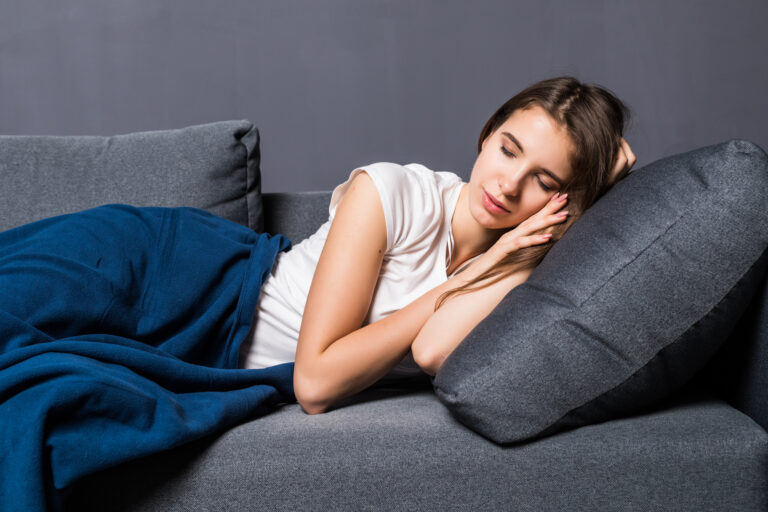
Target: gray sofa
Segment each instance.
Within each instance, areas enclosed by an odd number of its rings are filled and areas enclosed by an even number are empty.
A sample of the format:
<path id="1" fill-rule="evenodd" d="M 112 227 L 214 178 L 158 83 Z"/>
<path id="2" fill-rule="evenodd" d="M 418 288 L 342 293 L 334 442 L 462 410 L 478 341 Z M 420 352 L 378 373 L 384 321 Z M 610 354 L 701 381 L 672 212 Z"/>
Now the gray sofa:
<path id="1" fill-rule="evenodd" d="M 630 413 L 510 443 L 498 443 L 479 433 L 435 392 L 430 378 L 387 379 L 320 415 L 306 415 L 296 403 L 285 403 L 272 413 L 183 446 L 90 475 L 64 490 L 68 510 L 131 511 L 247 510 L 587 510 L 761 511 L 768 509 L 768 371 L 768 283 L 763 272 L 746 309 L 714 356 L 680 387 Z M 296 244 L 327 219 L 330 191 L 261 194 L 251 162 L 239 167 L 237 181 L 214 170 L 200 179 L 190 177 L 197 158 L 212 158 L 210 149 L 178 160 L 173 170 L 145 157 L 127 163 L 124 152 L 112 159 L 105 156 L 126 140 L 36 139 L 41 148 L 55 142 L 71 149 L 81 142 L 97 147 L 86 162 L 66 165 L 69 175 L 63 176 L 61 164 L 38 156 L 16 166 L 39 169 L 48 166 L 48 174 L 35 177 L 15 175 L 8 156 L 30 141 L 6 140 L 0 151 L 5 152 L 3 174 L 7 184 L 0 210 L 8 227 L 38 218 L 108 202 L 197 206 L 271 233 L 283 233 Z M 81 178 L 94 164 L 113 173 Z M 263 214 L 264 224 L 258 227 L 257 214 Z M 68 158 L 84 158 L 75 151 Z M 68 193 L 60 192 L 66 182 Z"/>
<path id="2" fill-rule="evenodd" d="M 735 396 L 730 403 L 699 379 L 670 399 L 633 416 L 575 429 L 532 442 L 500 447 L 457 422 L 426 383 L 378 385 L 342 403 L 324 415 L 306 415 L 297 404 L 286 404 L 277 411 L 190 446 L 119 467 L 84 481 L 72 499 L 72 510 L 180 511 L 193 510 L 614 510 L 764 511 L 768 502 L 768 433 L 743 410 L 749 400 L 766 400 L 753 396 Z M 331 193 L 265 194 L 267 227 L 297 240 L 312 232 L 327 210 Z M 745 341 L 736 333 L 732 345 Z"/>

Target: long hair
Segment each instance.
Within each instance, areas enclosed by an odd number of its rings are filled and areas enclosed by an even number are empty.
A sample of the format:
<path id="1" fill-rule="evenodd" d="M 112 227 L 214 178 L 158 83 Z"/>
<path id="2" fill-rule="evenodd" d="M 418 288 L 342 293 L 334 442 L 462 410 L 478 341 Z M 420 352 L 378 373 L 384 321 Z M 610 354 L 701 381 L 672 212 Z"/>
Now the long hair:
<path id="1" fill-rule="evenodd" d="M 477 145 L 478 155 L 482 150 L 482 143 L 517 110 L 538 106 L 547 112 L 560 126 L 564 127 L 573 144 L 574 150 L 569 156 L 569 162 L 573 171 L 573 179 L 560 191 L 568 194 L 568 206 L 569 216 L 566 221 L 541 230 L 533 234 L 552 233 L 549 242 L 524 248 L 509 254 L 494 266 L 464 285 L 443 293 L 436 301 L 435 312 L 451 296 L 487 287 L 523 268 L 530 268 L 538 265 L 552 246 L 588 208 L 608 190 L 610 173 L 619 150 L 625 127 L 631 113 L 625 104 L 605 88 L 591 84 L 585 84 L 570 76 L 564 76 L 541 81 L 531 85 L 508 100 L 487 121 L 480 134 Z M 480 286 L 475 285 L 493 277 L 497 278 Z"/>

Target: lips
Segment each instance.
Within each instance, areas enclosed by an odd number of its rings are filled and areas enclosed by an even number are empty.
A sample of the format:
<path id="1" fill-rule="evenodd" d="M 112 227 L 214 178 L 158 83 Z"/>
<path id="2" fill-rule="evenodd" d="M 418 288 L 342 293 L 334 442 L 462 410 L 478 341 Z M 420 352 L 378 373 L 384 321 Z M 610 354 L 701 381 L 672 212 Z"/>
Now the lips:
<path id="1" fill-rule="evenodd" d="M 482 193 L 486 196 L 487 200 L 506 212 L 509 212 L 509 210 L 501 204 L 492 196 L 485 191 Z"/>

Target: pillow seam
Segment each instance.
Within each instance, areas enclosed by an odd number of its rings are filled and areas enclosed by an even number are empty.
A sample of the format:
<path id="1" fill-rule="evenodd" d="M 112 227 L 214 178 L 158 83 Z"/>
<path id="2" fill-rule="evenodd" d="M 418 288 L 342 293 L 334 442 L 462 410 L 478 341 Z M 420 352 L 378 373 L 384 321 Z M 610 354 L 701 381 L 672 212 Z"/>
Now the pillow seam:
<path id="1" fill-rule="evenodd" d="M 741 283 L 760 258 L 765 252 L 765 248 L 757 258 L 752 261 L 746 271 L 741 274 L 735 285 L 725 292 L 711 308 L 695 322 L 678 335 L 674 340 L 653 353 L 643 364 L 638 367 L 627 377 L 613 386 L 595 395 L 582 404 L 572 408 L 550 423 L 546 428 L 553 426 L 577 409 L 584 407 L 594 402 L 603 395 L 611 392 L 625 383 L 632 378 L 645 367 L 664 350 L 680 341 L 684 336 L 688 332 L 700 325 L 702 321 L 706 318 L 726 300 L 737 284 Z"/>
<path id="2" fill-rule="evenodd" d="M 633 263 L 652 247 L 656 242 L 667 234 L 669 230 L 676 226 L 685 214 L 685 212 L 679 214 L 670 225 L 665 228 L 659 235 L 652 240 L 639 252 L 630 260 L 627 262 L 620 268 L 606 279 L 604 283 L 595 290 L 587 297 L 577 304 L 577 308 L 582 308 L 582 306 L 588 302 L 621 273 L 630 265 Z"/>

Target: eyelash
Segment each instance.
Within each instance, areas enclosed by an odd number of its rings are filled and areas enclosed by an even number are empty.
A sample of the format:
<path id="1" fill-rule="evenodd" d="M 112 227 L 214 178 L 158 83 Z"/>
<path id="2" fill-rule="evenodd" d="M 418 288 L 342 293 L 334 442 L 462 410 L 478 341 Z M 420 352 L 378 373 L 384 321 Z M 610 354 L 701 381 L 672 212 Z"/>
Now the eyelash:
<path id="1" fill-rule="evenodd" d="M 548 192 L 552 190 L 552 187 L 547 186 L 537 175 L 537 179 L 540 185 L 544 191 Z M 504 154 L 509 157 L 516 158 L 515 154 L 509 151 L 502 145 L 500 148 L 503 154 Z"/>

